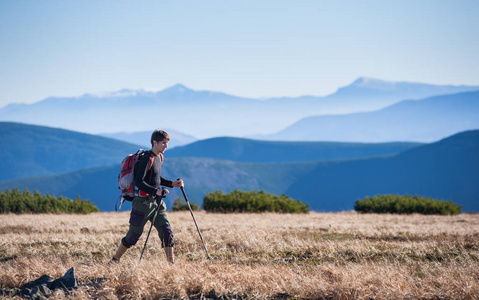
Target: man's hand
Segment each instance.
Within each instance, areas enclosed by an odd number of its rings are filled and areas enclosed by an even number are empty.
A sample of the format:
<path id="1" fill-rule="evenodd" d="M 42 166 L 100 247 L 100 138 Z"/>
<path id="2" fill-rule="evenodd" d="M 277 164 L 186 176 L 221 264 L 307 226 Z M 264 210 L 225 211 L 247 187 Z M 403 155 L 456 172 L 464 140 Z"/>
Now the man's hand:
<path id="1" fill-rule="evenodd" d="M 184 185 L 183 180 L 179 179 L 177 179 L 177 180 L 173 182 L 173 186 L 176 187 L 184 187 Z"/>
<path id="2" fill-rule="evenodd" d="M 163 189 L 157 189 L 156 194 L 158 196 L 162 197 L 166 197 L 166 195 L 170 192 L 165 188 L 161 188 Z"/>

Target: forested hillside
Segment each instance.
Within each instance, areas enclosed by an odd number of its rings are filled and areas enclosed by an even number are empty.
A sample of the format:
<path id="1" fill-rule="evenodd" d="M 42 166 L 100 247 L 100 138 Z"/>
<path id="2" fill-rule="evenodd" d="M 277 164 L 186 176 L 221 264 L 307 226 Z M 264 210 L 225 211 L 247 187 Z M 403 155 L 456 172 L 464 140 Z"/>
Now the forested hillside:
<path id="1" fill-rule="evenodd" d="M 343 209 L 350 209 L 354 200 L 379 194 L 403 194 L 418 195 L 447 200 L 463 205 L 463 211 L 479 211 L 479 164 L 479 130 L 474 130 L 457 134 L 438 142 L 411 149 L 393 157 L 385 158 L 374 158 L 366 160 L 355 160 L 338 163 L 330 162 L 318 164 L 309 172 L 305 173 L 303 179 L 288 187 L 286 193 L 302 199 L 315 199 L 321 206 L 311 206 L 325 211 Z"/>
<path id="2" fill-rule="evenodd" d="M 179 147 L 167 151 L 168 157 L 200 157 L 229 160 L 241 162 L 292 162 L 326 160 L 338 160 L 395 154 L 420 145 L 421 143 L 398 142 L 396 143 L 357 143 L 335 142 L 293 142 L 265 141 L 228 137 L 222 137 L 198 141 L 185 146 Z"/>
<path id="3" fill-rule="evenodd" d="M 0 122 L 0 181 L 8 180 L 17 178 L 59 174 L 92 167 L 109 165 L 120 162 L 126 154 L 137 151 L 138 146 L 107 138 L 62 129 L 16 123 Z"/>
<path id="4" fill-rule="evenodd" d="M 190 201 L 200 204 L 206 193 L 220 190 L 226 193 L 237 189 L 245 191 L 252 190 L 263 190 L 268 193 L 283 194 L 309 204 L 311 210 L 322 211 L 352 210 L 355 200 L 379 194 L 403 194 L 418 195 L 452 201 L 463 206 L 463 212 L 479 211 L 479 202 L 477 197 L 479 188 L 479 130 L 460 133 L 437 142 L 413 148 L 393 156 L 337 161 L 296 162 L 284 163 L 246 163 L 206 158 L 171 158 L 165 153 L 164 177 L 172 179 L 180 177 L 184 180 Z M 89 199 L 103 211 L 114 209 L 114 204 L 119 194 L 116 181 L 118 169 L 117 164 L 111 166 L 85 170 L 61 175 L 10 181 L 0 183 L 2 189 L 16 187 L 63 195 L 74 198 L 78 195 L 85 199 Z M 175 188 L 166 200 L 170 205 L 179 193 Z"/>

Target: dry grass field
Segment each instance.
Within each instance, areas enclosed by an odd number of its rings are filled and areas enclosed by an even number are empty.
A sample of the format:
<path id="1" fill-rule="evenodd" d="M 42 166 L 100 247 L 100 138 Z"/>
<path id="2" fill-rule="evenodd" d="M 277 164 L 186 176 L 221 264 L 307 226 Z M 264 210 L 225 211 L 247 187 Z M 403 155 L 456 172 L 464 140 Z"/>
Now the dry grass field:
<path id="1" fill-rule="evenodd" d="M 50 298 L 56 299 L 73 298 L 129 299 L 198 298 L 214 296 L 218 298 L 255 299 L 287 298 L 334 299 L 479 299 L 479 215 L 467 214 L 455 216 L 389 215 L 357 214 L 353 212 L 337 213 L 310 213 L 305 215 L 275 214 L 211 214 L 197 211 L 195 215 L 213 261 L 208 261 L 189 212 L 168 213 L 176 235 L 176 262 L 173 266 L 167 262 L 154 228 L 141 264 L 139 258 L 149 225 L 137 245 L 126 253 L 118 266 L 108 264 L 128 226 L 129 212 L 116 213 L 98 213 L 87 215 L 0 215 L 0 289 L 19 287 L 47 273 L 57 279 L 73 266 L 80 286 L 71 295 L 57 289 Z"/>

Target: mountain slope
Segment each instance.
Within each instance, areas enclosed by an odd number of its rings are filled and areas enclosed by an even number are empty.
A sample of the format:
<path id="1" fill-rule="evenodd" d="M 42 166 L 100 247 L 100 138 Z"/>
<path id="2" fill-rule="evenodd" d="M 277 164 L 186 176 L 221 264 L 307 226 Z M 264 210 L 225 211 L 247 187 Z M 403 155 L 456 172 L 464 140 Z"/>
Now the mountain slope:
<path id="1" fill-rule="evenodd" d="M 343 115 L 315 116 L 306 118 L 273 135 L 262 136 L 259 138 L 278 140 L 308 140 L 355 141 L 382 142 L 403 140 L 414 141 L 425 141 L 430 142 L 451 134 L 462 131 L 479 128 L 479 91 L 439 96 L 417 101 L 403 101 L 381 110 L 372 112 Z"/>
<path id="2" fill-rule="evenodd" d="M 198 141 L 188 145 L 168 150 L 168 157 L 200 157 L 230 160 L 240 162 L 291 162 L 356 158 L 373 156 L 394 154 L 422 144 L 416 143 L 390 143 L 376 144 L 354 143 L 316 142 L 285 142 L 263 141 L 245 139 L 228 137 L 221 137 Z"/>
<path id="3" fill-rule="evenodd" d="M 190 200 L 200 203 L 206 193 L 218 190 L 229 192 L 237 188 L 244 190 L 263 190 L 271 193 L 287 195 L 310 204 L 311 209 L 318 211 L 328 211 L 351 210 L 355 200 L 368 196 L 379 194 L 416 194 L 428 197 L 450 200 L 463 205 L 463 211 L 479 211 L 479 184 L 479 130 L 463 132 L 434 143 L 416 147 L 393 156 L 353 160 L 280 163 L 245 163 L 204 158 L 169 158 L 167 154 L 164 169 L 164 178 L 173 178 L 181 177 L 186 183 L 186 189 Z M 51 177 L 8 181 L 0 183 L 1 189 L 18 187 L 58 195 L 63 194 L 70 197 L 78 195 L 91 200 L 102 210 L 113 210 L 115 201 L 119 194 L 116 184 L 117 166 L 85 170 Z M 177 189 L 173 189 L 167 200 L 169 204 L 179 195 Z"/>
<path id="4" fill-rule="evenodd" d="M 97 166 L 101 166 L 115 163 L 119 164 L 126 155 L 137 150 L 138 146 L 102 137 L 60 129 L 16 123 L 0 122 L 0 171 L 0 181 L 10 179 L 63 173 Z"/>
<path id="5" fill-rule="evenodd" d="M 71 171 L 112 164 L 119 164 L 127 154 L 135 152 L 141 147 L 149 149 L 147 145 L 151 136 L 151 132 L 146 132 L 142 135 L 138 135 L 144 142 L 143 146 L 134 145 L 107 138 L 60 129 L 17 123 L 0 122 L 0 167 L 2 171 L 0 181 L 24 177 L 39 176 L 64 173 Z M 343 159 L 396 153 L 420 144 L 412 143 L 369 144 L 335 143 L 267 142 L 233 138 L 218 138 L 204 141 L 200 141 L 190 145 L 167 150 L 167 157 L 194 156 L 237 161 L 264 162 L 280 162 L 329 159 Z M 172 131 L 171 139 L 175 139 L 175 131 Z"/>
<path id="6" fill-rule="evenodd" d="M 456 203 L 463 204 L 464 211 L 479 211 L 479 201 L 477 197 L 479 189 L 479 130 L 474 130 L 457 134 L 438 142 L 414 148 L 393 157 L 385 158 L 375 158 L 364 160 L 356 160 L 338 163 L 330 162 L 319 164 L 305 176 L 304 180 L 298 182 L 289 188 L 286 193 L 293 194 L 302 199 L 316 199 L 320 204 L 312 206 L 322 210 L 351 209 L 355 200 L 378 194 L 416 194 L 441 199 L 451 200 Z"/>

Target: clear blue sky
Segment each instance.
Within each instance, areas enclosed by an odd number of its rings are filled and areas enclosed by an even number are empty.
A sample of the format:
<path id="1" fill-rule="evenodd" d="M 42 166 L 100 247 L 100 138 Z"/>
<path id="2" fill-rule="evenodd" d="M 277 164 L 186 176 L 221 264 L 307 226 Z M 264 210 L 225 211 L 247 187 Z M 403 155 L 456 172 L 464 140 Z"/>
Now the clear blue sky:
<path id="1" fill-rule="evenodd" d="M 83 94 L 116 91 L 124 88 L 161 90 L 178 82 L 197 90 L 211 90 L 255 98 L 279 96 L 326 95 L 362 76 L 394 81 L 405 81 L 438 84 L 479 85 L 479 1 L 444 0 L 310 1 L 252 0 L 143 1 L 95 0 L 70 1 L 64 0 L 0 0 L 0 107 L 12 102 L 33 103 L 50 96 L 78 96 Z"/>

